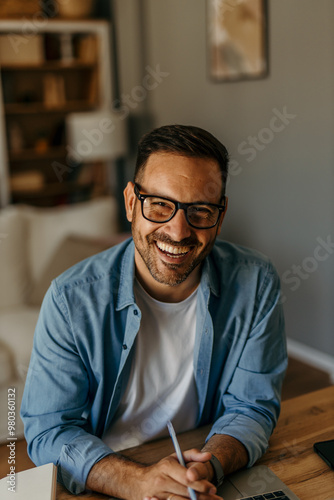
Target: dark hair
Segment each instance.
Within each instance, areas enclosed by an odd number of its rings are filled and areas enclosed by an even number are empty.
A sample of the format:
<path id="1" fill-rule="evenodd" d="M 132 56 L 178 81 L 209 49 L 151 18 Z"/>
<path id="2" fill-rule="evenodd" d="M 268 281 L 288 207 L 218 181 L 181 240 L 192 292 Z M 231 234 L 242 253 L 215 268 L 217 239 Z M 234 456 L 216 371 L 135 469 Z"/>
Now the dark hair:
<path id="1" fill-rule="evenodd" d="M 222 182 L 222 196 L 225 192 L 226 182 L 228 171 L 228 161 L 229 163 L 228 153 L 224 145 L 219 141 L 210 133 L 203 129 L 194 126 L 176 125 L 167 125 L 155 129 L 143 136 L 139 142 L 137 152 L 137 157 L 134 177 L 134 181 L 140 183 L 140 178 L 143 172 L 145 166 L 151 154 L 161 152 L 172 153 L 190 157 L 212 159 L 217 161 L 221 172 Z"/>

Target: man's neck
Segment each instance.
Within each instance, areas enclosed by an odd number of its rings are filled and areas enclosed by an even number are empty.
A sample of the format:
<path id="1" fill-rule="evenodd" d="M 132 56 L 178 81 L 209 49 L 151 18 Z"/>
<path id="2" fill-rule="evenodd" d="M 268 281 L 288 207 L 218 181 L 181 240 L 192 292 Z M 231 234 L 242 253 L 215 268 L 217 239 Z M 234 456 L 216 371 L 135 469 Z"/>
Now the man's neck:
<path id="1" fill-rule="evenodd" d="M 186 280 L 178 285 L 172 286 L 160 283 L 154 279 L 147 269 L 143 273 L 140 267 L 136 265 L 135 271 L 137 279 L 146 292 L 153 298 L 162 302 L 175 303 L 183 301 L 192 294 L 199 285 L 201 274 L 201 266 L 199 266 L 195 269 L 192 272 L 186 279 Z"/>

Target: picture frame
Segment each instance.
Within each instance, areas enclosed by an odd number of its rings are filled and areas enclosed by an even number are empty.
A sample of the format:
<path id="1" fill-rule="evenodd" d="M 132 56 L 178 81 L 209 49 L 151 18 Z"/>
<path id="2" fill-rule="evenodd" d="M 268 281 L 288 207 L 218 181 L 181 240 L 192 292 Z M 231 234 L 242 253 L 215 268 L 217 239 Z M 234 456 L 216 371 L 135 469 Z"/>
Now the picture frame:
<path id="1" fill-rule="evenodd" d="M 268 0 L 207 0 L 207 34 L 208 56 L 208 70 L 210 79 L 217 82 L 261 79 L 267 77 L 269 73 L 268 48 Z"/>

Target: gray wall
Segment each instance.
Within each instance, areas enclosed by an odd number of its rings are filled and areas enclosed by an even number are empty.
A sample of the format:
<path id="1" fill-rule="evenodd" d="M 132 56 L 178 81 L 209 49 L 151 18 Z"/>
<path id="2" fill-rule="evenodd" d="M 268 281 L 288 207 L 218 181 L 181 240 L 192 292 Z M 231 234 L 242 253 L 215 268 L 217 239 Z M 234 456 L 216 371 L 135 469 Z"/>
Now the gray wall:
<path id="1" fill-rule="evenodd" d="M 147 52 L 144 58 L 135 56 L 139 43 L 134 34 L 141 32 L 136 23 L 136 9 L 129 8 L 139 4 L 131 0 L 121 0 L 122 7 L 118 14 L 120 27 L 121 77 L 123 87 L 126 93 L 142 83 L 146 64 L 170 74 L 163 77 L 156 88 L 148 91 L 145 103 L 153 114 L 157 126 L 168 123 L 190 123 L 206 128 L 226 144 L 232 157 L 232 168 L 228 187 L 229 207 L 222 234 L 224 238 L 255 248 L 270 256 L 281 277 L 285 303 L 287 334 L 291 338 L 334 356 L 334 244 L 334 232 L 333 119 L 334 3 L 330 0 L 269 0 L 270 32 L 270 76 L 264 80 L 233 83 L 213 83 L 208 79 L 207 72 L 205 0 L 147 0 L 143 3 Z M 271 134 L 263 129 L 280 123 L 271 121 L 276 114 L 285 112 L 289 115 L 281 124 L 280 130 Z M 262 150 L 250 149 L 250 136 L 257 137 Z M 144 104 L 140 102 L 132 112 L 138 113 Z"/>

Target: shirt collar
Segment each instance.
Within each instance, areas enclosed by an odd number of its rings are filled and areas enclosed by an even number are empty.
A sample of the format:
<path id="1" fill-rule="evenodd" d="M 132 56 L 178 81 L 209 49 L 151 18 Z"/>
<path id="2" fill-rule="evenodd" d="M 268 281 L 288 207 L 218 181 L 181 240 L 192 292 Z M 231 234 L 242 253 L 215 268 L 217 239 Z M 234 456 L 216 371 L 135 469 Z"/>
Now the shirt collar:
<path id="1" fill-rule="evenodd" d="M 133 288 L 133 284 L 135 272 L 134 253 L 134 243 L 132 239 L 131 239 L 125 250 L 121 263 L 119 282 L 118 296 L 116 310 L 120 310 L 130 305 L 135 303 L 134 293 Z"/>
<path id="2" fill-rule="evenodd" d="M 203 262 L 201 280 L 200 285 L 202 289 L 209 289 L 217 296 L 221 295 L 220 294 L 221 280 L 216 268 L 214 256 L 215 252 L 215 246 Z"/>

